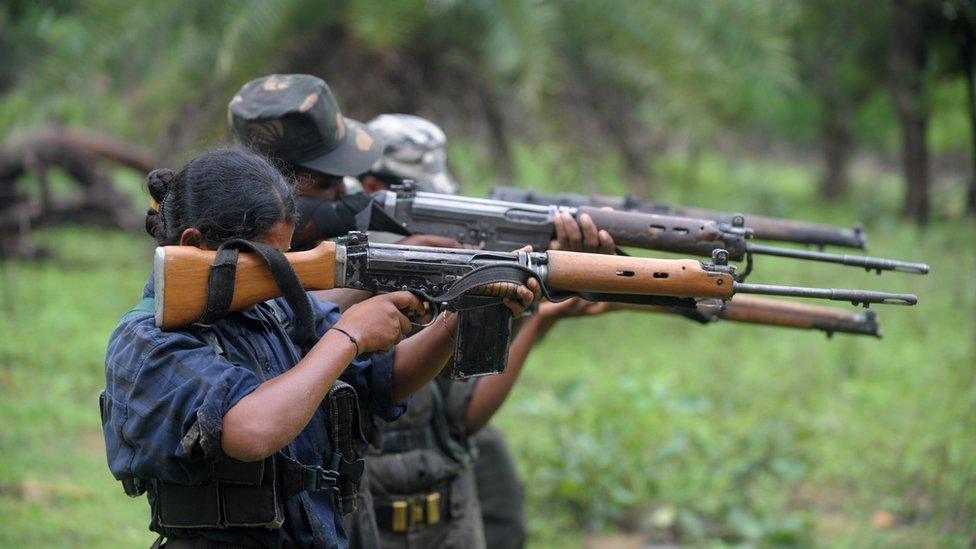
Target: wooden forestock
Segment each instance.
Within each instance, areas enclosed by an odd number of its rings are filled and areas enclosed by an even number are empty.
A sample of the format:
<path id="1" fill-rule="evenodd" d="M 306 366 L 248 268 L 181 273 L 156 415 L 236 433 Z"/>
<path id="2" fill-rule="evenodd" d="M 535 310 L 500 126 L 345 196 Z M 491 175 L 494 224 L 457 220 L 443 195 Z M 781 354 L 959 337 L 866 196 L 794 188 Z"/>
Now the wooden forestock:
<path id="1" fill-rule="evenodd" d="M 814 328 L 818 320 L 849 322 L 857 322 L 858 314 L 842 309 L 790 302 L 786 301 L 740 295 L 727 303 L 725 310 L 718 315 L 722 318 L 728 320 L 760 324 L 799 328 Z"/>
<path id="2" fill-rule="evenodd" d="M 854 323 L 858 321 L 858 314 L 843 309 L 803 304 L 787 301 L 739 295 L 726 302 L 724 311 L 715 311 L 714 316 L 724 320 L 763 325 L 810 329 L 815 328 L 818 320 Z M 663 313 L 677 313 L 674 308 L 624 303 L 611 303 L 609 309 L 621 311 L 641 311 Z"/>
<path id="3" fill-rule="evenodd" d="M 548 290 L 588 292 L 730 299 L 734 291 L 733 279 L 730 275 L 722 273 L 708 273 L 697 260 L 673 260 L 554 251 L 549 251 L 548 256 L 548 273 L 546 278 Z"/>
<path id="4" fill-rule="evenodd" d="M 209 270 L 217 252 L 189 246 L 167 246 L 156 249 L 155 271 L 157 323 L 164 329 L 175 329 L 192 324 L 202 315 L 206 304 Z M 234 311 L 241 310 L 266 300 L 279 296 L 280 292 L 268 268 L 260 258 L 251 253 L 241 253 L 236 271 L 234 292 L 230 309 Z M 335 284 L 335 243 L 327 241 L 310 250 L 285 254 L 302 284 L 308 290 L 332 289 Z"/>

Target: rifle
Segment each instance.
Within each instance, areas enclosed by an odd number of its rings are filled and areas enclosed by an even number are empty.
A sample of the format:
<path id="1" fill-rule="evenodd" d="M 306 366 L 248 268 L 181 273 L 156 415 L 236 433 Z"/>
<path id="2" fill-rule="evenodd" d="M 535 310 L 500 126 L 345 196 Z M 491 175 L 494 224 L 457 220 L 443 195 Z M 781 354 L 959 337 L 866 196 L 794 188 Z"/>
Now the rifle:
<path id="1" fill-rule="evenodd" d="M 676 314 L 703 324 L 708 324 L 722 320 L 771 326 L 818 330 L 826 333 L 828 338 L 837 333 L 882 337 L 876 315 L 873 310 L 864 310 L 861 314 L 841 309 L 743 295 L 738 295 L 723 304 L 706 301 L 700 301 L 694 310 L 661 306 L 626 303 L 611 303 L 609 309 L 613 311 L 639 311 Z"/>
<path id="2" fill-rule="evenodd" d="M 711 220 L 721 224 L 733 224 L 737 217 L 743 217 L 757 239 L 813 245 L 822 250 L 827 245 L 863 250 L 867 250 L 867 238 L 863 228 L 859 223 L 850 229 L 794 220 L 748 214 L 736 214 L 700 208 L 676 206 L 642 200 L 629 195 L 622 197 L 568 193 L 542 194 L 532 190 L 509 187 L 496 187 L 491 190 L 489 197 L 496 200 L 539 205 L 555 205 L 567 207 L 610 207 L 617 210 L 634 211 L 654 214 L 683 216 Z"/>
<path id="3" fill-rule="evenodd" d="M 928 274 L 929 265 L 863 256 L 844 255 L 755 244 L 747 239 L 753 236 L 751 229 L 743 226 L 741 217 L 732 225 L 702 219 L 628 211 L 621 211 L 589 206 L 545 206 L 416 191 L 412 184 L 394 185 L 390 190 L 373 194 L 374 204 L 408 233 L 438 235 L 453 238 L 466 245 L 481 246 L 489 250 L 510 250 L 530 244 L 534 250 L 546 250 L 555 233 L 554 216 L 559 212 L 568 212 L 576 218 L 584 214 L 589 215 L 598 228 L 606 230 L 619 245 L 709 258 L 717 250 L 725 250 L 731 261 L 746 261 L 746 268 L 737 278 L 742 282 L 751 271 L 753 255 L 769 255 L 846 265 L 877 271 L 897 271 L 916 274 Z"/>
<path id="4" fill-rule="evenodd" d="M 500 372 L 505 368 L 511 328 L 511 314 L 502 303 L 502 298 L 515 297 L 515 289 L 530 278 L 537 278 L 544 295 L 550 299 L 577 294 L 591 300 L 640 302 L 644 304 L 694 308 L 696 298 L 729 299 L 736 293 L 756 293 L 757 285 L 735 282 L 733 268 L 719 258 L 712 264 L 686 259 L 661 259 L 554 251 L 546 252 L 494 252 L 478 250 L 371 244 L 363 233 L 351 233 L 334 241 L 324 241 L 312 250 L 283 254 L 304 290 L 351 288 L 380 293 L 409 290 L 428 302 L 434 314 L 443 307 L 460 313 L 455 342 L 453 376 L 464 377 Z M 211 312 L 210 301 L 216 292 L 227 296 L 223 313 L 240 310 L 281 295 L 284 285 L 256 253 L 241 253 L 231 261 L 216 261 L 218 252 L 183 246 L 157 247 L 154 264 L 156 323 L 165 330 L 188 326 Z M 866 305 L 876 303 L 915 305 L 917 296 L 870 291 L 763 286 L 761 292 L 847 301 Z M 211 279 L 216 272 L 234 281 L 233 288 L 216 286 Z"/>

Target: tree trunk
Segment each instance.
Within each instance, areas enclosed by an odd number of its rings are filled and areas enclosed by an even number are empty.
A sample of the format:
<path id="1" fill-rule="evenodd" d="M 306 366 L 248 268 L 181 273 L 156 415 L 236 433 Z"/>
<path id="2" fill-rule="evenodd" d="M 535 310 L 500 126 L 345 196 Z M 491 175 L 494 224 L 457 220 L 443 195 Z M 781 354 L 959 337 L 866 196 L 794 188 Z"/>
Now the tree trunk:
<path id="1" fill-rule="evenodd" d="M 928 159 L 926 137 L 927 115 L 920 115 L 913 113 L 900 115 L 902 129 L 903 151 L 903 163 L 907 185 L 902 213 L 904 217 L 914 220 L 918 225 L 923 226 L 927 224 L 929 215 L 928 176 Z"/>
<path id="2" fill-rule="evenodd" d="M 965 24 L 960 17 L 960 54 L 965 74 L 967 94 L 967 105 L 971 128 L 971 141 L 972 148 L 971 152 L 972 170 L 969 180 L 966 201 L 966 216 L 976 217 L 976 39 L 974 26 Z"/>
<path id="3" fill-rule="evenodd" d="M 920 225 L 926 225 L 929 215 L 928 187 L 929 183 L 926 129 L 929 114 L 924 99 L 924 75 L 927 53 L 920 21 L 922 17 L 920 4 L 911 0 L 894 0 L 892 29 L 888 60 L 889 68 L 889 91 L 902 129 L 902 152 L 906 189 L 902 215 Z"/>
<path id="4" fill-rule="evenodd" d="M 821 142 L 825 171 L 821 186 L 821 192 L 823 197 L 829 200 L 836 201 L 846 194 L 848 186 L 847 171 L 850 159 L 853 142 L 852 130 L 848 111 L 837 106 L 829 106 L 825 104 L 821 119 Z"/>

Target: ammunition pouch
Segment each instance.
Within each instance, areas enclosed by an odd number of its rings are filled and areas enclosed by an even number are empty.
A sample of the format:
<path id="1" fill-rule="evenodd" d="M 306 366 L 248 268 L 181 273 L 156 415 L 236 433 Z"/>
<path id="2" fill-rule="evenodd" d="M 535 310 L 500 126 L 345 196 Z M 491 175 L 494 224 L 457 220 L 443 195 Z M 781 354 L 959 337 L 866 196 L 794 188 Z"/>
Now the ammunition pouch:
<path id="1" fill-rule="evenodd" d="M 403 497 L 378 499 L 374 503 L 374 507 L 377 525 L 380 529 L 397 533 L 408 533 L 428 527 L 450 519 L 451 513 L 450 485 L 428 492 Z"/>
<path id="2" fill-rule="evenodd" d="M 277 469 L 274 457 L 258 462 L 248 463 L 226 459 L 215 464 L 212 478 L 208 482 L 198 485 L 179 485 L 160 480 L 153 481 L 153 490 L 156 499 L 154 509 L 158 524 L 168 528 L 215 528 L 264 526 L 270 528 L 279 528 L 284 520 L 283 511 L 276 484 Z"/>
<path id="3" fill-rule="evenodd" d="M 273 529 L 280 528 L 284 520 L 282 502 L 303 492 L 331 491 L 337 511 L 344 516 L 355 510 L 359 485 L 365 468 L 364 460 L 357 457 L 363 437 L 359 423 L 358 400 L 353 387 L 341 381 L 336 381 L 326 399 L 330 420 L 329 442 L 334 451 L 326 461 L 329 468 L 301 464 L 280 452 L 260 462 L 247 463 L 227 458 L 215 463 L 212 476 L 204 483 L 197 485 L 174 484 L 158 479 L 150 481 L 155 497 L 154 513 L 160 525 L 169 528 L 214 528 L 262 526 Z"/>

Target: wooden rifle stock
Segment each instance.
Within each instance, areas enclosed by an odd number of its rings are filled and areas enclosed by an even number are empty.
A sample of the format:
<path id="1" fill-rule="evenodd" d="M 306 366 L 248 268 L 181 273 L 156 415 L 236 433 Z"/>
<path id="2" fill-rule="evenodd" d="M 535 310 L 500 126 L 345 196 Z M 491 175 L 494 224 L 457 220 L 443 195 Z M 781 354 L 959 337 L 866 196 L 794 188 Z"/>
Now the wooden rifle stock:
<path id="1" fill-rule="evenodd" d="M 216 251 L 202 249 L 191 246 L 168 246 L 157 248 L 154 274 L 156 287 L 156 322 L 162 329 L 174 329 L 189 325 L 196 321 L 204 311 L 207 299 L 207 283 L 211 266 L 216 256 Z M 238 311 L 281 295 L 268 267 L 253 253 L 240 253 L 235 279 L 235 285 L 230 311 Z M 332 289 L 335 285 L 335 258 L 336 246 L 334 242 L 324 241 L 312 250 L 285 254 L 303 286 L 308 290 Z"/>

